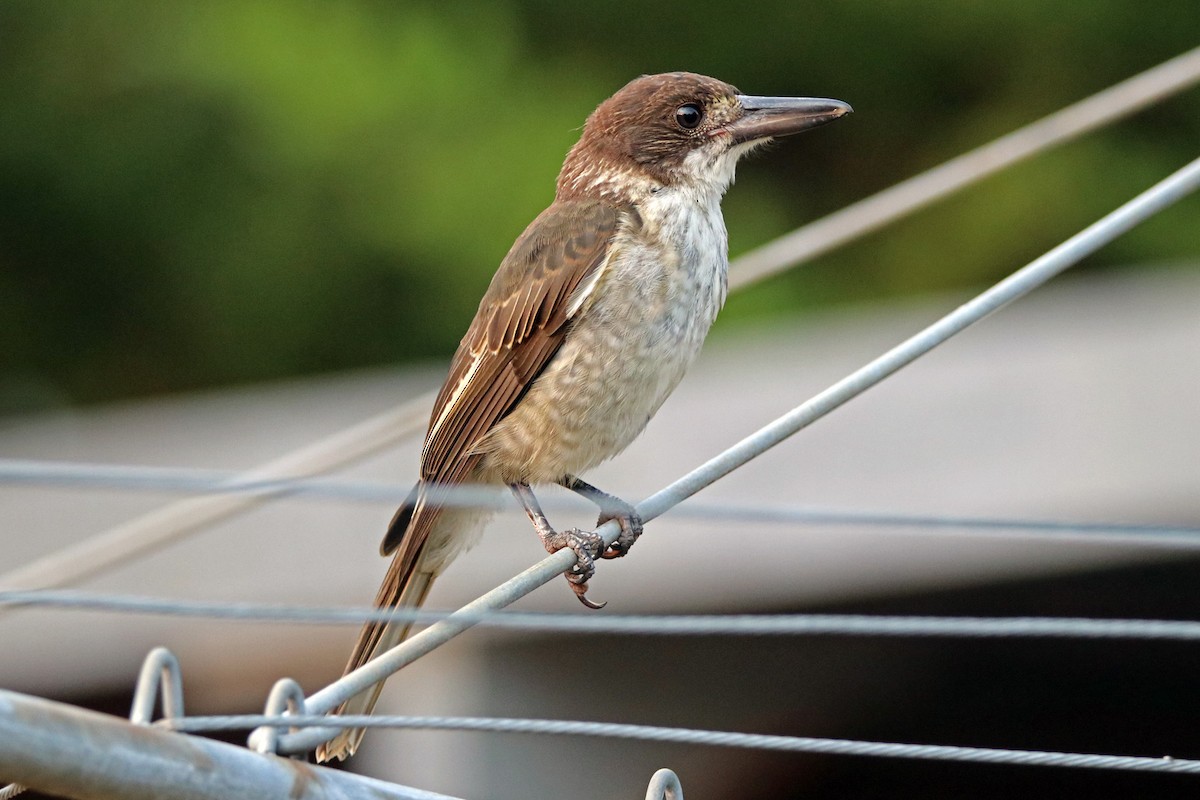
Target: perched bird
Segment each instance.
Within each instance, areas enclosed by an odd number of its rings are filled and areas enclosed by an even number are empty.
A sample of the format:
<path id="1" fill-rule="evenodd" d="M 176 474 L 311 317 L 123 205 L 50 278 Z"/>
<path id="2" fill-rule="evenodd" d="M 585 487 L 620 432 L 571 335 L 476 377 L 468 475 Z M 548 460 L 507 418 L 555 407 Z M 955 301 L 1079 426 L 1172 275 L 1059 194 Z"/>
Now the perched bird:
<path id="1" fill-rule="evenodd" d="M 823 125 L 852 111 L 846 103 L 831 99 L 746 96 L 720 80 L 683 72 L 638 77 L 604 102 L 589 117 L 558 178 L 554 202 L 527 227 L 501 263 L 456 354 L 434 407 L 421 455 L 420 481 L 394 516 L 380 550 L 395 556 L 375 601 L 378 607 L 418 607 L 449 561 L 476 542 L 485 513 L 438 505 L 440 487 L 474 484 L 506 484 L 521 501 L 547 551 L 571 547 L 578 563 L 566 574 L 581 601 L 595 608 L 585 595 L 595 558 L 624 555 L 642 530 L 641 521 L 632 506 L 580 480 L 577 475 L 619 453 L 641 432 L 692 363 L 726 296 L 727 236 L 720 205 L 739 158 L 770 139 Z M 601 522 L 617 520 L 621 536 L 607 549 L 596 532 L 551 528 L 530 487 L 539 483 L 557 483 L 597 502 Z M 408 624 L 365 624 L 346 670 L 350 672 L 405 638 Z M 364 731 L 345 731 L 318 750 L 318 759 L 345 758 L 356 750 Z M 371 713 L 382 683 L 344 703 L 342 714 Z"/>

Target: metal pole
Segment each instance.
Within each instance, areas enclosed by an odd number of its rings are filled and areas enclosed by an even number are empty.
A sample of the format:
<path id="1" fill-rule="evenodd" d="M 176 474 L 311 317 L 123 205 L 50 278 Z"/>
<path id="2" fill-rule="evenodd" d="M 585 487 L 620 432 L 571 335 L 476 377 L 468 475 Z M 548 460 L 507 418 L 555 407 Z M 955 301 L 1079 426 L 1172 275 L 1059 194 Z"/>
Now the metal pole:
<path id="1" fill-rule="evenodd" d="M 263 800 L 451 800 L 455 798 L 270 755 L 262 755 L 234 745 L 138 725 L 119 718 L 0 689 L 0 774 L 29 788 L 79 800 L 227 800 L 234 797 Z"/>
<path id="2" fill-rule="evenodd" d="M 686 475 L 636 506 L 639 513 L 647 522 L 821 418 L 1004 305 L 1024 295 L 1155 214 L 1200 188 L 1200 157 L 943 318 Z M 575 563 L 574 553 L 564 548 L 456 611 L 444 620 L 424 630 L 308 698 L 307 708 L 310 713 L 325 713 L 475 625 L 483 613 L 505 607 L 569 569 Z M 337 734 L 339 727 L 309 729 L 279 737 L 280 752 L 305 752 Z M 609 544 L 618 536 L 618 526 L 610 521 L 598 530 Z"/>

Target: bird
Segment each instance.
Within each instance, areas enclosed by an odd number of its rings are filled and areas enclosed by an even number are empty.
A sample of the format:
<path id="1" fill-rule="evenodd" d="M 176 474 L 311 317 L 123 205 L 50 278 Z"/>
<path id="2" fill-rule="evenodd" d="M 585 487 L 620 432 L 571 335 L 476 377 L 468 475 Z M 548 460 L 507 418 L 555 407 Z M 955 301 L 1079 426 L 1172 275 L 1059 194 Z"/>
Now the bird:
<path id="1" fill-rule="evenodd" d="M 727 234 L 720 205 L 741 157 L 773 139 L 824 125 L 853 111 L 847 103 L 827 98 L 750 96 L 722 81 L 687 71 L 638 76 L 603 102 L 588 117 L 558 176 L 554 200 L 519 236 L 497 270 L 459 347 L 435 402 L 420 457 L 420 479 L 391 522 L 379 550 L 393 559 L 374 603 L 381 608 L 418 608 L 449 561 L 476 542 L 489 513 L 445 504 L 448 486 L 506 485 L 519 500 L 547 551 L 571 548 L 577 563 L 565 576 L 582 603 L 598 608 L 586 595 L 596 559 L 624 556 L 642 531 L 642 521 L 632 505 L 583 481 L 577 475 L 620 453 L 636 438 L 679 382 L 697 354 L 727 294 Z M 595 531 L 552 528 L 530 487 L 557 483 L 593 501 L 600 508 L 599 525 L 615 519 L 621 532 L 609 547 Z M 410 625 L 397 621 L 365 624 L 346 668 L 348 673 L 405 639 Z M 359 747 L 364 729 L 347 729 L 317 750 L 318 761 L 348 758 Z M 382 688 L 382 681 L 341 705 L 340 714 L 370 714 Z"/>

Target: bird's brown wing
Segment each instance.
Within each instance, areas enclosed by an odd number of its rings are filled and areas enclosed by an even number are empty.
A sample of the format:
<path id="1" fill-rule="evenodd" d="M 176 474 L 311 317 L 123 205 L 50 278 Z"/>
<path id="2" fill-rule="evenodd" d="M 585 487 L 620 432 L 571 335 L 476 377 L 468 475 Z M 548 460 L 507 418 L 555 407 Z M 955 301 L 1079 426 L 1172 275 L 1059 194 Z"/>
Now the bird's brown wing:
<path id="1" fill-rule="evenodd" d="M 622 227 L 634 229 L 642 223 L 633 207 L 588 200 L 555 203 L 535 219 L 516 241 L 492 281 L 452 361 L 450 372 L 433 407 L 429 431 L 422 451 L 421 478 L 428 485 L 454 485 L 467 479 L 480 457 L 473 450 L 482 437 L 509 412 L 561 345 L 572 317 L 580 306 L 580 300 L 601 276 L 615 236 Z M 404 531 L 411 526 L 393 524 L 381 548 L 385 553 L 400 547 L 399 560 L 414 560 L 424 542 L 417 530 Z"/>
<path id="2" fill-rule="evenodd" d="M 517 240 L 495 276 L 453 360 L 449 375 L 435 404 L 422 457 L 422 478 L 438 482 L 452 475 L 487 431 L 511 410 L 512 406 L 561 345 L 569 319 L 569 301 L 578 287 L 592 277 L 603 263 L 623 217 L 631 216 L 621 208 L 594 200 L 553 204 L 535 220 Z"/>

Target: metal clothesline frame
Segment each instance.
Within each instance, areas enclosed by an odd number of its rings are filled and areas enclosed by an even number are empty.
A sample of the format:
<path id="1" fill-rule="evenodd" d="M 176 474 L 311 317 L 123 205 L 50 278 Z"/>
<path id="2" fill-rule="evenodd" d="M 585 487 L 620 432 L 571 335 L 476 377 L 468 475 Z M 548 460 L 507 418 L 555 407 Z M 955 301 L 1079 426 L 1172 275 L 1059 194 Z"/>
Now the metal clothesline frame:
<path id="1" fill-rule="evenodd" d="M 327 770 L 192 737 L 159 740 L 157 731 L 11 692 L 0 691 L 0 758 L 23 771 L 14 777 L 51 788 L 70 782 L 93 787 L 79 797 L 161 797 L 165 781 L 174 797 L 226 796 L 230 780 L 263 779 L 254 796 L 353 797 L 445 797 L 345 774 L 345 788 L 323 783 Z M 1200 187 L 1199 158 L 974 299 L 642 502 L 637 510 L 648 521 L 865 391 L 975 322 L 1025 294 L 1141 222 Z M 964 156 L 910 182 L 910 192 L 883 193 L 856 206 L 866 210 L 857 230 L 869 230 L 1027 155 L 1134 110 L 1195 82 L 1200 76 L 1199 48 L 970 154 L 979 158 L 973 167 Z M 574 553 L 561 550 L 307 699 L 288 678 L 276 683 L 266 714 L 253 719 L 270 727 L 257 729 L 250 742 L 261 751 L 271 744 L 281 752 L 304 752 L 340 731 L 322 714 L 476 624 L 480 613 L 503 607 L 573 566 Z M 170 540 L 171 506 L 158 521 L 91 540 L 59 562 L 57 574 L 44 563 L 0 577 L 0 588 L 11 589 L 38 577 L 70 582 L 81 575 L 73 558 L 105 542 L 118 545 L 126 559 Z M 365 450 L 362 442 L 344 441 L 336 448 L 322 442 L 309 448 L 310 460 L 285 458 L 260 473 L 268 477 L 292 476 L 325 468 L 315 462 L 346 459 L 346 452 Z M 744 283 L 766 274 L 761 265 L 807 251 L 801 237 L 747 254 Z M 1119 768 L 1128 757 L 1051 754 L 1063 757 L 1063 765 Z M 534 730 L 537 720 L 459 720 L 454 725 Z M 1023 751 L 981 751 L 965 760 L 1025 764 Z M 195 772 L 179 771 L 201 750 L 218 769 L 206 771 L 207 785 L 198 786 Z M 851 742 L 849 749 L 825 751 L 873 755 L 901 745 Z M 158 780 L 153 794 L 131 794 L 129 775 Z M 1157 770 L 1200 772 L 1200 762 L 1148 759 L 1168 765 Z M 201 512 L 206 521 L 246 507 L 215 504 Z M 596 724 L 541 720 L 561 733 L 574 732 L 597 735 L 597 729 L 568 731 L 569 726 Z M 97 747 L 104 750 L 104 778 L 114 780 L 98 789 Z M 413 725 L 413 718 L 374 718 L 371 724 Z M 846 241 L 828 227 L 820 237 L 831 247 Z M 422 727 L 453 727 L 443 718 L 424 718 Z M 679 787 L 655 774 L 664 797 Z M 598 531 L 608 543 L 618 534 L 611 522 Z M 1027 132 L 1042 145 L 1021 145 L 1019 135 Z M 147 711 L 145 702 L 135 703 L 135 716 L 144 721 Z M 889 219 L 880 209 L 905 207 Z M 670 740 L 669 729 L 657 729 L 659 740 Z M 346 717 L 343 724 L 357 727 L 363 720 Z M 255 502 L 258 497 L 242 494 L 238 503 Z M 180 699 L 176 725 L 185 725 Z M 964 755 L 972 748 L 947 748 Z M 298 729 L 281 732 L 279 723 Z M 308 794 L 314 789 L 342 792 Z M 738 735 L 707 731 L 708 736 Z M 147 761 L 148 751 L 162 759 Z M 221 496 L 192 499 L 217 501 Z M 165 707 L 175 703 L 164 695 Z M 291 708 L 291 718 L 279 714 Z"/>

